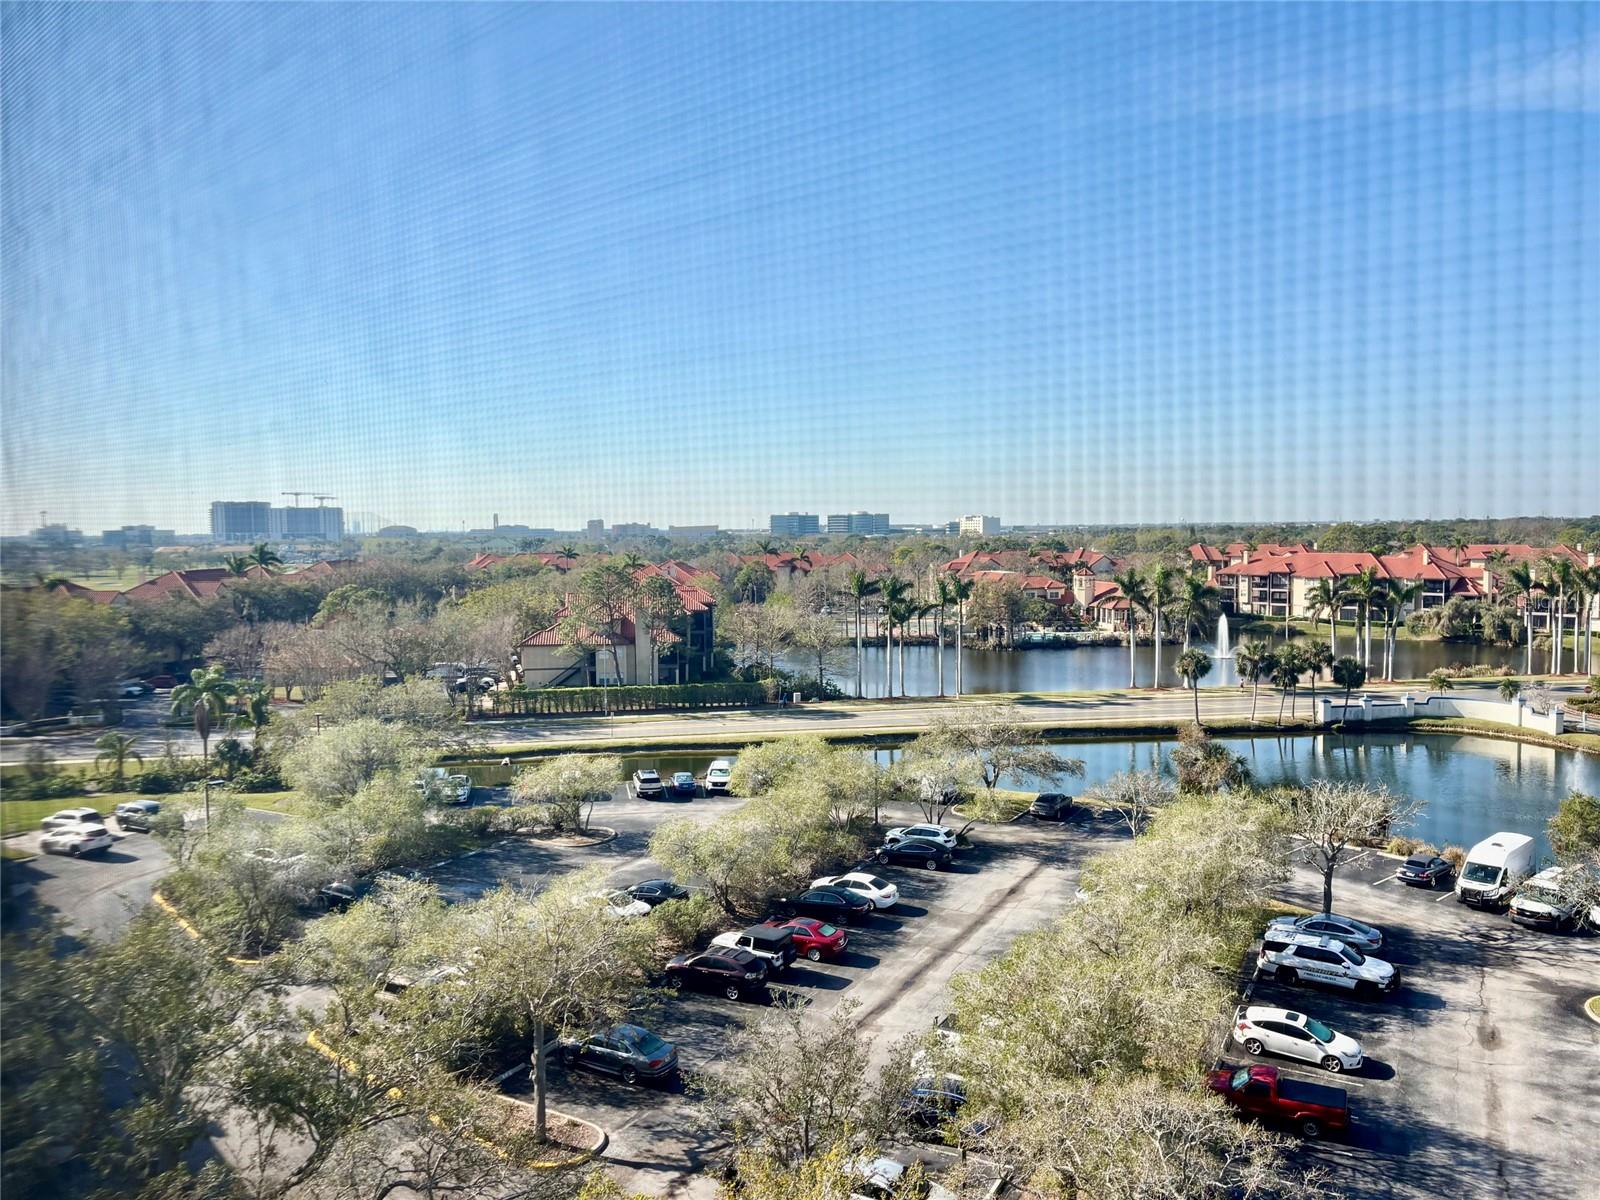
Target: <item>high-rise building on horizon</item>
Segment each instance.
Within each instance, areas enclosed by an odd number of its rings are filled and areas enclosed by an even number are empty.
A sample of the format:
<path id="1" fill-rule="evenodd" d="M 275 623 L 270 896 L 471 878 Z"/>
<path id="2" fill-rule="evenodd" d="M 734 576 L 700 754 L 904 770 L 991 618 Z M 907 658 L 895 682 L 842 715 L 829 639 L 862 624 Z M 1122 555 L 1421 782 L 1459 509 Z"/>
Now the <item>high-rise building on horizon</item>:
<path id="1" fill-rule="evenodd" d="M 887 514 L 859 511 L 846 514 L 832 514 L 827 517 L 826 531 L 831 535 L 852 535 L 883 536 L 889 533 L 890 522 Z"/>
<path id="2" fill-rule="evenodd" d="M 820 531 L 821 527 L 818 515 L 793 512 L 785 514 L 772 514 L 769 518 L 769 531 L 773 536 L 794 537 L 816 536 Z"/>
<path id="3" fill-rule="evenodd" d="M 101 537 L 102 546 L 114 549 L 153 548 L 174 544 L 176 537 L 175 531 L 159 529 L 149 525 L 125 525 L 117 529 L 103 531 Z"/>
<path id="4" fill-rule="evenodd" d="M 964 515 L 959 518 L 957 531 L 962 535 L 983 535 L 998 534 L 1000 530 L 1000 522 L 998 518 L 993 516 L 973 515 Z"/>
<path id="5" fill-rule="evenodd" d="M 210 510 L 211 536 L 213 541 L 224 543 L 242 543 L 263 541 L 272 536 L 270 525 L 270 503 L 265 501 L 219 501 L 212 502 Z"/>

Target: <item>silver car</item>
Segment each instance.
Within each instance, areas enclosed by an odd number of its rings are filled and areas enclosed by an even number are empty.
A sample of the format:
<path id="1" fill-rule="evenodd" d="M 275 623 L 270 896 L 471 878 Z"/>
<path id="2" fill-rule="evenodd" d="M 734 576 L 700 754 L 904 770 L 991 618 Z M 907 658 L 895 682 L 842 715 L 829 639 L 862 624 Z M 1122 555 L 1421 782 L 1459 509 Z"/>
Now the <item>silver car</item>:
<path id="1" fill-rule="evenodd" d="M 1384 943 L 1383 933 L 1376 928 L 1344 915 L 1324 912 L 1301 917 L 1284 916 L 1273 919 L 1269 924 L 1269 930 L 1276 930 L 1281 933 L 1298 932 L 1335 938 L 1346 945 L 1364 952 L 1380 949 Z"/>

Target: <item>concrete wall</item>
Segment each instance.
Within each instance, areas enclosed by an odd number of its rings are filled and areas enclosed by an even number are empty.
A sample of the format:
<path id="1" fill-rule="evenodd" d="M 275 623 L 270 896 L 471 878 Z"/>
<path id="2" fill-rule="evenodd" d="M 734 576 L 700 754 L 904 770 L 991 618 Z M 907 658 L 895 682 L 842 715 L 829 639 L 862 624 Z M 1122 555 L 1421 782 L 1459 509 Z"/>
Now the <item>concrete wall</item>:
<path id="1" fill-rule="evenodd" d="M 1455 717 L 1492 722 L 1552 734 L 1564 733 L 1564 714 L 1558 706 L 1547 714 L 1536 714 L 1520 696 L 1508 702 L 1499 700 L 1430 695 L 1420 699 L 1408 694 L 1398 697 L 1352 696 L 1348 710 L 1342 697 L 1318 696 L 1319 719 L 1323 723 L 1399 720 L 1415 717 Z"/>

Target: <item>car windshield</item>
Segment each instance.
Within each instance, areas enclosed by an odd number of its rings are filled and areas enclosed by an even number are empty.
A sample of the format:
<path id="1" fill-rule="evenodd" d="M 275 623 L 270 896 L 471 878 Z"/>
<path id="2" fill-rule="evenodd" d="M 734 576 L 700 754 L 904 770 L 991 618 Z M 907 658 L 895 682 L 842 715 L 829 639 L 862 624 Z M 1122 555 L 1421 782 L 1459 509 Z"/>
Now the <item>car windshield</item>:
<path id="1" fill-rule="evenodd" d="M 664 1055 L 670 1051 L 670 1047 L 660 1038 L 653 1033 L 643 1032 L 636 1035 L 632 1044 L 639 1054 L 652 1058 Z"/>
<path id="2" fill-rule="evenodd" d="M 1344 961 L 1353 965 L 1361 965 L 1365 960 L 1361 954 L 1348 946 L 1340 946 L 1339 952 Z"/>
<path id="3" fill-rule="evenodd" d="M 1327 1043 L 1333 1039 L 1334 1033 L 1330 1028 L 1313 1018 L 1306 1017 L 1304 1027 L 1310 1034 L 1320 1042 Z"/>
<path id="4" fill-rule="evenodd" d="M 1493 885 L 1499 882 L 1503 870 L 1499 867 L 1482 863 L 1469 863 L 1462 874 L 1463 879 L 1469 882 Z"/>
<path id="5" fill-rule="evenodd" d="M 1554 906 L 1560 903 L 1560 895 L 1554 890 L 1545 886 L 1529 887 L 1525 885 L 1519 895 L 1518 899 Z"/>
<path id="6" fill-rule="evenodd" d="M 1248 1067 L 1242 1067 L 1235 1071 L 1231 1079 L 1230 1086 L 1235 1090 L 1243 1088 L 1250 1081 L 1250 1073 Z"/>

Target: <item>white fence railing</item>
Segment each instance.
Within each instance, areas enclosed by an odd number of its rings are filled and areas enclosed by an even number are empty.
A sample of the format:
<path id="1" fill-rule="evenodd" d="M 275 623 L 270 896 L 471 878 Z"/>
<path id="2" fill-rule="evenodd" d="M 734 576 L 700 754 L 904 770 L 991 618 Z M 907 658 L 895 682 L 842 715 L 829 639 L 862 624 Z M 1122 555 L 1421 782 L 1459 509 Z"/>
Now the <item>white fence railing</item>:
<path id="1" fill-rule="evenodd" d="M 1352 697 L 1347 708 L 1343 697 L 1318 696 L 1320 722 L 1327 724 L 1345 722 L 1366 722 L 1409 719 L 1415 717 L 1456 717 L 1488 721 L 1550 734 L 1564 733 L 1564 710 L 1556 705 L 1546 714 L 1537 713 L 1519 696 L 1509 701 L 1432 695 L 1419 699 L 1410 694 L 1397 697 L 1365 695 Z"/>

